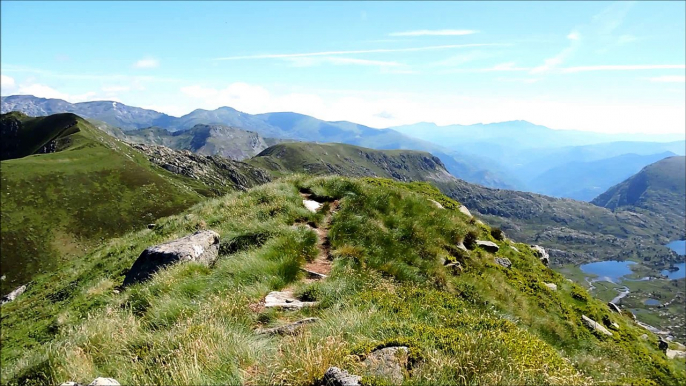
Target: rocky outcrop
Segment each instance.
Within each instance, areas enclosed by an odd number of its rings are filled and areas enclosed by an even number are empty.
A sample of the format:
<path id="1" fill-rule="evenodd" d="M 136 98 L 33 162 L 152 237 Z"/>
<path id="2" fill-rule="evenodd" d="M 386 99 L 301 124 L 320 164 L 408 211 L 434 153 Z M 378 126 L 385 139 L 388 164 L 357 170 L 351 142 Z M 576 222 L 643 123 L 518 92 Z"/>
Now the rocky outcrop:
<path id="1" fill-rule="evenodd" d="M 312 317 L 313 318 L 307 318 L 291 323 L 282 326 L 266 329 L 259 329 L 256 331 L 258 334 L 273 335 L 294 335 L 298 333 L 305 325 L 315 323 L 320 319 Z"/>
<path id="2" fill-rule="evenodd" d="M 532 245 L 530 246 L 535 256 L 539 258 L 542 263 L 547 267 L 550 263 L 550 259 L 549 255 L 546 250 L 542 247 L 538 245 Z"/>
<path id="3" fill-rule="evenodd" d="M 469 210 L 463 205 L 460 205 L 458 209 L 460 212 L 466 215 L 471 218 L 473 217 L 473 216 Z"/>
<path id="4" fill-rule="evenodd" d="M 499 247 L 496 243 L 489 241 L 477 240 L 476 243 L 478 247 L 480 247 L 485 250 L 492 253 L 495 253 L 499 251 Z"/>
<path id="5" fill-rule="evenodd" d="M 667 357 L 667 358 L 671 359 L 678 358 L 686 358 L 686 351 L 685 351 L 666 349 L 665 353 Z"/>
<path id="6" fill-rule="evenodd" d="M 404 371 L 408 365 L 408 355 L 409 351 L 407 347 L 401 346 L 395 347 L 387 347 L 371 352 L 364 361 L 364 363 L 370 373 L 378 377 L 384 378 L 394 384 L 401 384 L 404 378 Z"/>
<path id="7" fill-rule="evenodd" d="M 551 290 L 556 291 L 557 289 L 557 285 L 553 283 L 544 283 L 545 286 Z"/>
<path id="8" fill-rule="evenodd" d="M 126 286 L 149 279 L 155 272 L 169 265 L 183 262 L 192 261 L 199 262 L 208 265 L 213 264 L 218 257 L 219 243 L 219 234 L 210 230 L 200 231 L 176 240 L 148 248 L 142 252 L 127 274 L 123 284 Z"/>
<path id="9" fill-rule="evenodd" d="M 221 194 L 226 192 L 227 188 L 243 190 L 271 181 L 270 173 L 246 163 L 231 160 L 218 156 L 207 156 L 195 154 L 187 150 L 174 150 L 164 146 L 132 144 L 132 147 L 144 153 L 151 162 L 171 172 L 201 181 L 210 188 Z"/>
<path id="10" fill-rule="evenodd" d="M 510 268 L 512 265 L 511 261 L 509 259 L 505 258 L 495 258 L 495 262 L 505 268 Z"/>
<path id="11" fill-rule="evenodd" d="M 440 209 L 444 209 L 443 205 L 440 203 L 432 199 L 429 199 L 429 200 L 436 208 Z"/>
<path id="12" fill-rule="evenodd" d="M 603 326 L 597 322 L 591 319 L 584 315 L 582 315 L 582 321 L 591 329 L 600 333 L 610 336 L 614 335 L 613 334 Z"/>
<path id="13" fill-rule="evenodd" d="M 22 285 L 0 299 L 0 304 L 5 304 L 15 300 L 15 299 L 26 291 L 27 287 L 27 285 Z"/>
<path id="14" fill-rule="evenodd" d="M 608 302 L 607 304 L 610 310 L 617 313 L 621 314 L 622 312 L 620 308 L 614 303 L 612 302 Z"/>
<path id="15" fill-rule="evenodd" d="M 330 367 L 325 373 L 321 383 L 322 386 L 360 386 L 360 382 L 362 377 L 356 375 L 350 374 L 345 370 L 343 370 L 337 367 Z"/>
<path id="16" fill-rule="evenodd" d="M 290 310 L 295 310 L 316 305 L 316 302 L 305 302 L 298 299 L 294 297 L 293 293 L 289 291 L 285 291 L 281 292 L 277 291 L 273 291 L 268 294 L 265 299 L 265 308 L 280 308 Z"/>

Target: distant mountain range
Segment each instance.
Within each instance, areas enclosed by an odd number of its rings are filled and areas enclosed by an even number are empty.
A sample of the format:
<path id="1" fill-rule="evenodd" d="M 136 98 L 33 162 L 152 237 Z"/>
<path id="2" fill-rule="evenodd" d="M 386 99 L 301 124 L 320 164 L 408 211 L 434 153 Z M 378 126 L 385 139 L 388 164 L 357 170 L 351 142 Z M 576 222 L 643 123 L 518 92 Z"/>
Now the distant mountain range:
<path id="1" fill-rule="evenodd" d="M 10 96 L 1 98 L 1 111 L 19 111 L 35 116 L 64 112 L 72 112 L 88 118 L 99 128 L 118 138 L 137 143 L 163 145 L 180 150 L 187 150 L 205 155 L 218 155 L 237 160 L 248 158 L 276 143 L 288 140 L 327 143 L 342 143 L 377 149 L 405 149 L 429 152 L 440 159 L 450 173 L 463 180 L 492 188 L 514 189 L 589 201 L 599 194 L 652 162 L 669 156 L 686 154 L 686 142 L 681 135 L 629 135 L 607 134 L 568 130 L 556 130 L 524 121 L 516 121 L 486 124 L 438 126 L 432 123 L 422 123 L 386 129 L 376 129 L 346 121 L 327 122 L 302 114 L 283 112 L 251 115 L 226 106 L 211 111 L 199 109 L 178 118 L 161 113 L 109 101 L 87 102 L 72 104 L 62 100 L 38 98 L 31 96 Z"/>
<path id="2" fill-rule="evenodd" d="M 134 130 L 157 127 L 173 132 L 189 130 L 199 124 L 231 127 L 255 132 L 264 138 L 270 138 L 317 142 L 337 142 L 378 149 L 407 149 L 427 151 L 440 158 L 450 172 L 459 178 L 486 186 L 502 188 L 515 187 L 508 175 L 487 168 L 480 157 L 460 153 L 423 140 L 408 137 L 392 129 L 376 129 L 346 121 L 334 122 L 323 121 L 306 115 L 288 112 L 260 114 L 254 115 L 243 113 L 229 107 L 222 107 L 212 111 L 199 109 L 178 118 L 154 111 L 129 106 L 116 102 L 85 102 L 72 104 L 62 100 L 38 98 L 33 96 L 19 95 L 0 98 L 0 108 L 2 112 L 19 111 L 32 116 L 38 116 L 63 112 L 71 112 L 92 120 L 102 122 L 102 127 L 95 121 L 95 125 L 116 136 L 128 135 L 133 139 L 148 136 L 144 143 L 164 143 L 165 140 L 150 138 L 160 135 L 170 137 L 160 131 L 148 132 L 141 135 L 127 133 Z M 210 147 L 197 143 L 194 147 L 210 153 L 209 147 L 218 148 L 219 138 Z M 230 156 L 231 151 L 224 149 L 212 154 L 224 153 Z M 166 140 L 172 147 L 176 140 Z M 210 137 L 217 138 L 216 131 Z M 121 129 L 122 133 L 117 134 L 117 129 Z"/>

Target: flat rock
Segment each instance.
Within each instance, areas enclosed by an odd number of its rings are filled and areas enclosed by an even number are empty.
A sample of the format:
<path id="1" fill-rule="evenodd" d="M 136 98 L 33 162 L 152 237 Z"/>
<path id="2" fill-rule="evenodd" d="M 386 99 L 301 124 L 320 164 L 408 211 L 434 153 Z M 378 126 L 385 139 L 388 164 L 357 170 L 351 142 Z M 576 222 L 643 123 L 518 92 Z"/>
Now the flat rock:
<path id="1" fill-rule="evenodd" d="M 610 336 L 614 335 L 613 334 L 603 326 L 597 322 L 591 319 L 584 315 L 582 315 L 582 319 L 584 323 L 585 324 L 590 328 L 603 334 Z"/>
<path id="2" fill-rule="evenodd" d="M 407 347 L 401 346 L 395 347 L 388 347 L 373 351 L 365 359 L 364 363 L 368 370 L 375 376 L 388 379 L 391 383 L 398 384 L 402 383 L 404 376 L 404 370 L 408 365 L 408 355 L 409 351 Z"/>
<path id="3" fill-rule="evenodd" d="M 550 289 L 554 291 L 558 290 L 557 289 L 557 285 L 553 283 L 544 283 L 545 286 Z"/>
<path id="4" fill-rule="evenodd" d="M 0 304 L 4 304 L 13 301 L 19 296 L 25 292 L 27 288 L 27 285 L 22 285 L 1 298 L 0 300 Z"/>
<path id="5" fill-rule="evenodd" d="M 310 211 L 314 213 L 316 213 L 322 206 L 322 204 L 316 201 L 307 199 L 303 199 L 303 205 Z"/>
<path id="6" fill-rule="evenodd" d="M 456 248 L 466 252 L 468 252 L 468 250 L 463 243 L 464 242 L 459 242 L 456 246 Z"/>
<path id="7" fill-rule="evenodd" d="M 325 373 L 322 382 L 323 386 L 359 386 L 361 380 L 363 378 L 357 375 L 350 374 L 345 370 L 343 370 L 337 367 L 330 367 Z"/>
<path id="8" fill-rule="evenodd" d="M 495 262 L 505 268 L 510 268 L 512 264 L 510 260 L 506 258 L 495 258 Z"/>
<path id="9" fill-rule="evenodd" d="M 293 296 L 293 293 L 286 291 L 281 292 L 277 291 L 273 291 L 268 294 L 265 299 L 265 308 L 281 308 L 291 310 L 296 310 L 305 307 L 313 306 L 317 304 L 316 302 L 304 302 L 297 299 Z"/>
<path id="10" fill-rule="evenodd" d="M 315 323 L 320 319 L 312 317 L 314 318 L 307 318 L 291 323 L 282 326 L 266 329 L 260 329 L 256 331 L 258 334 L 275 335 L 294 335 L 300 331 L 305 325 Z"/>
<path id="11" fill-rule="evenodd" d="M 302 270 L 307 274 L 308 278 L 313 279 L 319 280 L 326 279 L 327 277 L 327 275 L 310 270 L 303 268 L 300 269 Z"/>
<path id="12" fill-rule="evenodd" d="M 666 354 L 667 358 L 671 359 L 678 358 L 686 358 L 686 351 L 685 351 L 666 349 Z"/>
<path id="13" fill-rule="evenodd" d="M 464 205 L 460 205 L 458 209 L 460 212 L 466 215 L 471 218 L 473 215 L 471 213 Z"/>
<path id="14" fill-rule="evenodd" d="M 495 243 L 490 241 L 478 240 L 476 242 L 477 246 L 478 246 L 485 250 L 489 252 L 495 253 L 499 251 L 499 246 Z"/>
<path id="15" fill-rule="evenodd" d="M 621 314 L 621 310 L 616 304 L 612 302 L 608 302 L 607 304 L 610 310 L 614 312 L 619 313 Z"/>
<path id="16" fill-rule="evenodd" d="M 549 255 L 546 250 L 542 247 L 538 245 L 532 245 L 530 246 L 535 256 L 539 258 L 542 263 L 546 266 L 548 266 L 550 262 L 550 258 Z"/>
<path id="17" fill-rule="evenodd" d="M 520 253 L 520 251 L 514 246 L 510 246 L 511 249 L 518 253 Z"/>
<path id="18" fill-rule="evenodd" d="M 120 383 L 116 380 L 112 378 L 98 377 L 89 384 L 89 386 L 120 386 Z"/>
<path id="19" fill-rule="evenodd" d="M 443 205 L 436 201 L 432 199 L 429 199 L 429 200 L 436 208 L 440 209 L 444 209 Z"/>
<path id="20" fill-rule="evenodd" d="M 142 252 L 129 271 L 126 276 L 123 284 L 125 286 L 147 280 L 155 273 L 159 270 L 167 266 L 178 263 L 192 261 L 199 262 L 208 265 L 214 264 L 218 256 L 219 244 L 219 234 L 210 230 L 203 230 L 176 240 L 148 248 Z"/>

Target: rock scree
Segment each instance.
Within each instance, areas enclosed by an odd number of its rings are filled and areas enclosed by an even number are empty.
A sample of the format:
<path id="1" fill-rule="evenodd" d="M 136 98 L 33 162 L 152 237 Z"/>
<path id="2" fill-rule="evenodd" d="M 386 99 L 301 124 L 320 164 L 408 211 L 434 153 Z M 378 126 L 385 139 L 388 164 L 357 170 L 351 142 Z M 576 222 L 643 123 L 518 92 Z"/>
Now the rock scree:
<path id="1" fill-rule="evenodd" d="M 212 230 L 203 230 L 187 236 L 162 244 L 145 249 L 134 263 L 124 279 L 123 285 L 126 286 L 147 280 L 155 273 L 166 266 L 182 262 L 193 261 L 209 265 L 213 264 L 218 257 L 219 243 L 220 235 Z"/>

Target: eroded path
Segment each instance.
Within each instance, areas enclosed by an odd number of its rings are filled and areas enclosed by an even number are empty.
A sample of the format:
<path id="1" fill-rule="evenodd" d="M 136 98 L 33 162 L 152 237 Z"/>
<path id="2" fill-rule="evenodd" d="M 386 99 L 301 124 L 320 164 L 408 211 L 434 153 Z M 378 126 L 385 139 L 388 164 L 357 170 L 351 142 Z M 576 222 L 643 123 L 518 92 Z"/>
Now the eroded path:
<path id="1" fill-rule="evenodd" d="M 315 259 L 311 262 L 307 262 L 303 268 L 309 275 L 308 280 L 316 280 L 325 278 L 330 274 L 332 266 L 332 257 L 330 256 L 329 229 L 329 225 L 333 214 L 337 211 L 339 203 L 337 200 L 329 203 L 321 203 L 311 199 L 311 194 L 305 193 L 301 193 L 303 200 L 303 205 L 311 211 L 316 212 L 324 207 L 326 211 L 322 224 L 318 227 L 314 227 L 310 224 L 305 225 L 314 230 L 317 235 L 317 245 L 318 253 Z"/>

